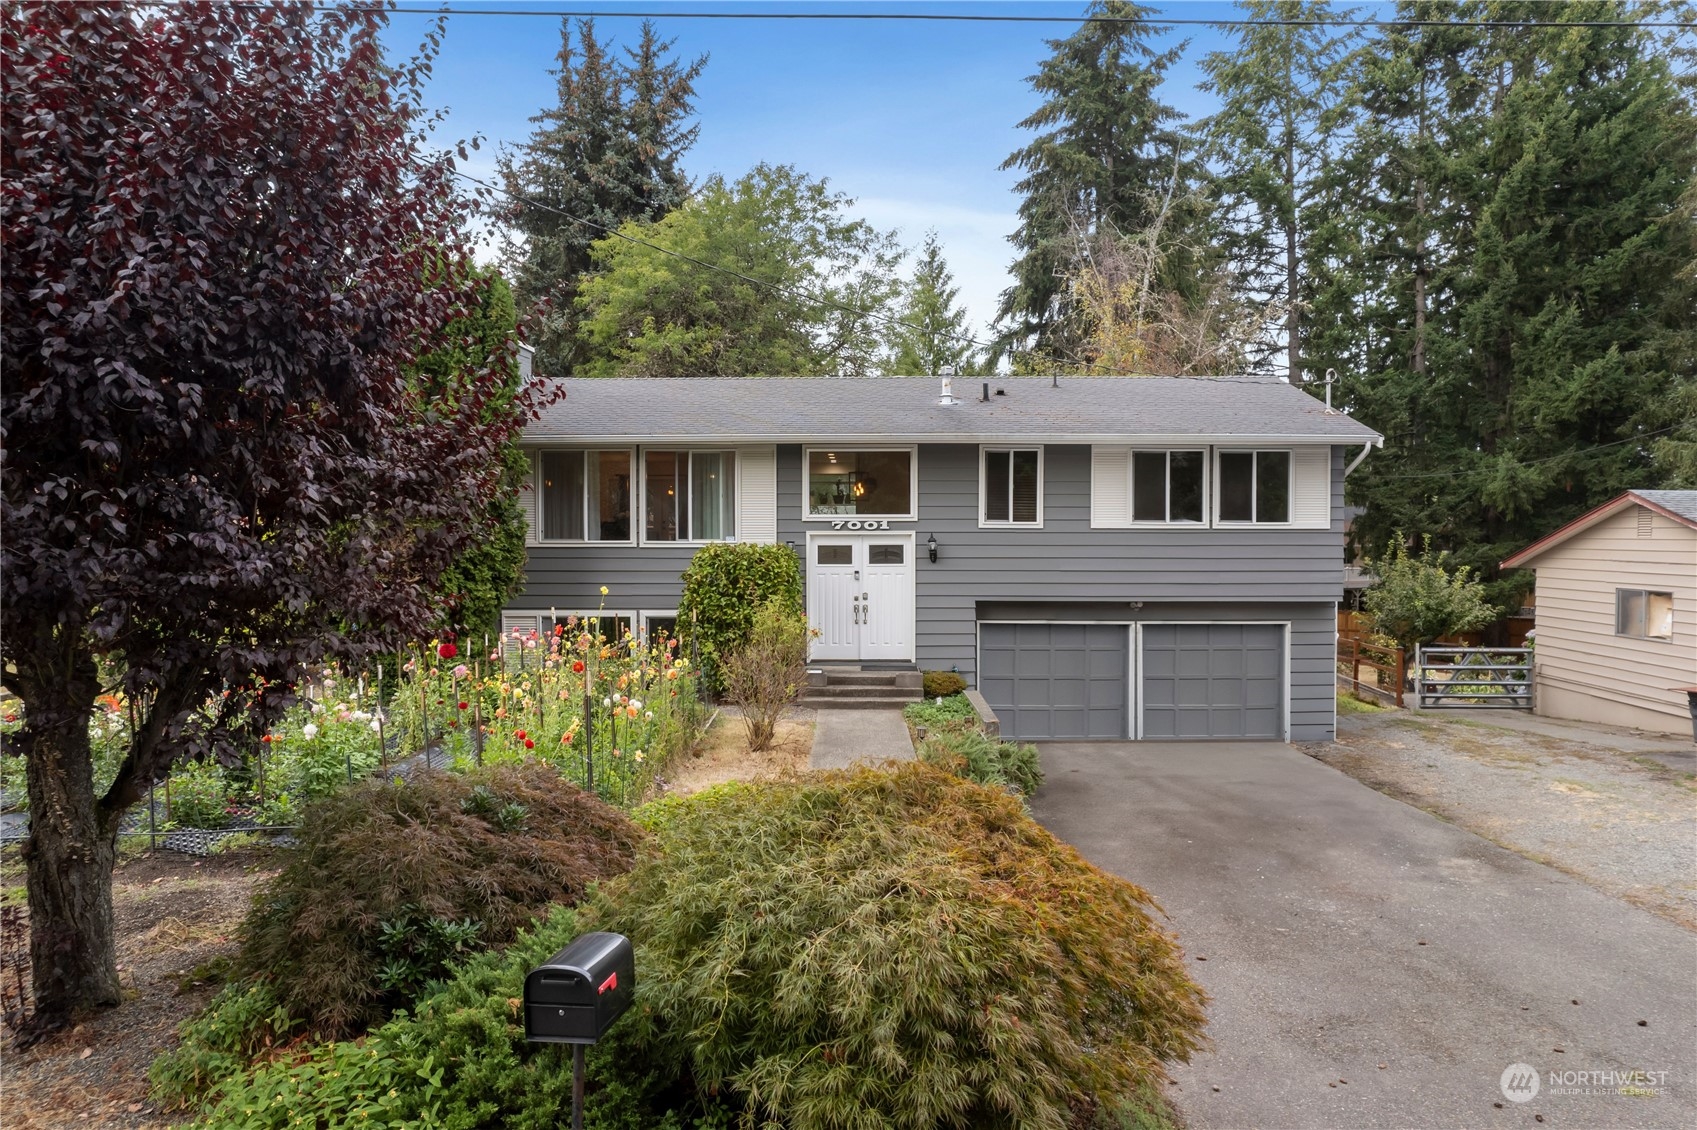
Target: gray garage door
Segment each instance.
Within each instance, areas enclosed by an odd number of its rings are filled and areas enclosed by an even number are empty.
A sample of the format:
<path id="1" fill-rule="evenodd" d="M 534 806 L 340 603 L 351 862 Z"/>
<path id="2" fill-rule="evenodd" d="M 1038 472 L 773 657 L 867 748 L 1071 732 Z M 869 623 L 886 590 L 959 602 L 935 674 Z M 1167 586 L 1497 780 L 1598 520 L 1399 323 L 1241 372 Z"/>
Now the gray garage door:
<path id="1" fill-rule="evenodd" d="M 1127 737 L 1129 630 L 1125 625 L 1083 624 L 985 624 L 980 625 L 980 690 L 997 715 L 1005 736 L 1023 739 L 1110 739 Z"/>
<path id="2" fill-rule="evenodd" d="M 1188 624 L 1184 625 L 1145 625 L 1142 629 L 1142 711 L 1144 738 L 1283 738 L 1284 628 L 1280 625 Z"/>

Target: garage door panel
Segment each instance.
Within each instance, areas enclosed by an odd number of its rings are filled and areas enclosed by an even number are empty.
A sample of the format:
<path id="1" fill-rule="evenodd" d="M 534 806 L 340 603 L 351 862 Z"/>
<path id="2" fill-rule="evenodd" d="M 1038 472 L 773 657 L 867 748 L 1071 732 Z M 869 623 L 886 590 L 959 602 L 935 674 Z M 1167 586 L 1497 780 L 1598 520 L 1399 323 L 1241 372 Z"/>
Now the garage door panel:
<path id="1" fill-rule="evenodd" d="M 981 690 L 1002 721 L 1004 735 L 1023 739 L 1067 739 L 1120 738 L 1128 735 L 1129 632 L 1124 625 L 1088 624 L 980 624 L 981 666 L 990 676 L 981 680 Z"/>
<path id="2" fill-rule="evenodd" d="M 1145 625 L 1141 658 L 1143 707 L 1143 738 L 1282 738 L 1285 687 L 1284 630 L 1282 625 L 1250 624 Z"/>

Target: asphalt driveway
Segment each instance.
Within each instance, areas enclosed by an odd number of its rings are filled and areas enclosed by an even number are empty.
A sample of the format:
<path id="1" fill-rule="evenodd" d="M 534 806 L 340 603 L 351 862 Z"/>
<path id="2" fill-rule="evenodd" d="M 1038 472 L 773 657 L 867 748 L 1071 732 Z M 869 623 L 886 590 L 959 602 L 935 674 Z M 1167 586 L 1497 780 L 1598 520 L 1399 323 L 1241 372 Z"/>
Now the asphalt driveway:
<path id="1" fill-rule="evenodd" d="M 1697 1125 L 1697 935 L 1381 794 L 1281 743 L 1055 743 L 1042 746 L 1047 783 L 1031 802 L 1036 818 L 1098 865 L 1145 886 L 1163 903 L 1196 977 L 1214 997 L 1209 1016 L 1214 1048 L 1176 1071 L 1172 1093 L 1192 1128 L 1686 1127 Z M 1505 1069 L 1528 1064 L 1539 1073 L 1540 1092 L 1528 1102 L 1509 1101 L 1501 1089 Z M 1621 1094 L 1617 1072 L 1644 1071 L 1650 1095 Z M 1585 1073 L 1552 1085 L 1550 1072 Z"/>

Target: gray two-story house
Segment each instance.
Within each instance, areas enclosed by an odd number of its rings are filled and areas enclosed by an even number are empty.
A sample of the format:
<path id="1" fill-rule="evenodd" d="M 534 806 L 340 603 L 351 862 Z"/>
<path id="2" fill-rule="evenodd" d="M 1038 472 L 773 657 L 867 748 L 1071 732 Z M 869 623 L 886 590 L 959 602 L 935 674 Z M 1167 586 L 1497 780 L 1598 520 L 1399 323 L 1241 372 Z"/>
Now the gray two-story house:
<path id="1" fill-rule="evenodd" d="M 525 585 L 504 614 L 507 629 L 550 628 L 553 621 L 597 611 L 640 632 L 674 627 L 682 574 L 696 548 L 718 539 L 786 544 L 799 556 L 817 663 L 914 665 L 961 672 L 997 710 L 1004 734 L 1021 738 L 1266 738 L 1306 741 L 1333 737 L 1336 606 L 1343 580 L 1343 486 L 1347 459 L 1357 463 L 1382 437 L 1282 381 L 1242 378 L 1001 378 L 991 379 L 884 378 L 604 379 L 566 381 L 566 395 L 525 431 L 533 472 L 523 494 L 531 532 Z"/>

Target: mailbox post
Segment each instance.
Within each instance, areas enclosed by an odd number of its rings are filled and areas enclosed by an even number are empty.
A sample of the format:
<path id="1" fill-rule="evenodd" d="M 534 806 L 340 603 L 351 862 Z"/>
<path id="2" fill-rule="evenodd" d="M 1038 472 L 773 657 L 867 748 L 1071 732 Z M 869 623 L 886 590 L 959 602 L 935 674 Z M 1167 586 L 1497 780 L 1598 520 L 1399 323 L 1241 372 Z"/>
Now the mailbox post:
<path id="1" fill-rule="evenodd" d="M 605 932 L 586 933 L 526 976 L 523 1000 L 526 1041 L 573 1044 L 573 1130 L 581 1130 L 584 1092 L 584 1047 L 596 1042 L 631 1004 L 635 982 L 634 956 L 630 941 L 622 935 Z"/>

